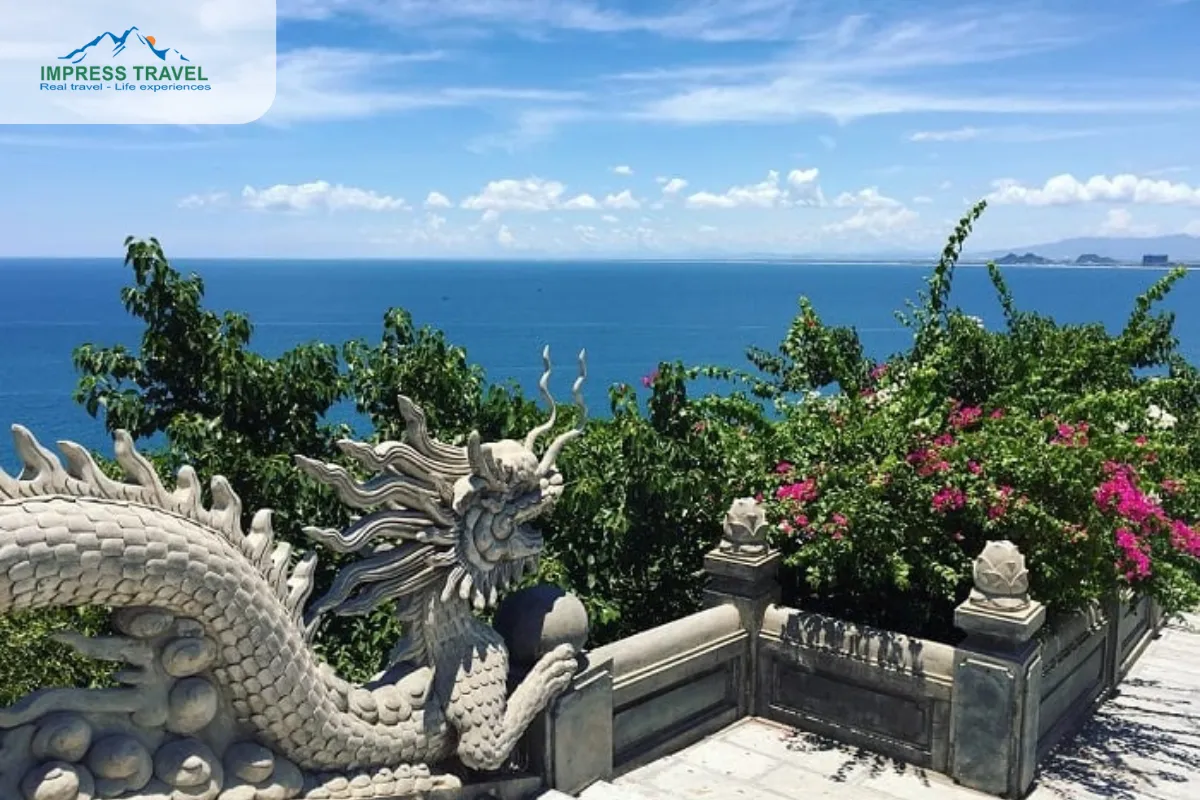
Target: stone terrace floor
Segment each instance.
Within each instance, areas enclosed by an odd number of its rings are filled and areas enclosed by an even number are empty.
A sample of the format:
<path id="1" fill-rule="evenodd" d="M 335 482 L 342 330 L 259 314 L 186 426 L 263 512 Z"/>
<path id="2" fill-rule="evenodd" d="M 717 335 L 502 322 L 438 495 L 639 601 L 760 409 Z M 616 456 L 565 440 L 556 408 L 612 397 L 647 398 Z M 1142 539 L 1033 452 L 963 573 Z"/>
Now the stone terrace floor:
<path id="1" fill-rule="evenodd" d="M 1122 686 L 1121 693 L 1107 701 L 1073 739 L 1066 740 L 1041 768 L 1031 800 L 1200 800 L 1200 615 L 1169 624 L 1160 638 L 1152 642 Z M 746 719 L 687 749 L 629 773 L 608 784 L 594 785 L 581 795 L 587 800 L 857 800 L 981 800 L 988 796 L 956 785 L 944 776 L 758 719 Z"/>

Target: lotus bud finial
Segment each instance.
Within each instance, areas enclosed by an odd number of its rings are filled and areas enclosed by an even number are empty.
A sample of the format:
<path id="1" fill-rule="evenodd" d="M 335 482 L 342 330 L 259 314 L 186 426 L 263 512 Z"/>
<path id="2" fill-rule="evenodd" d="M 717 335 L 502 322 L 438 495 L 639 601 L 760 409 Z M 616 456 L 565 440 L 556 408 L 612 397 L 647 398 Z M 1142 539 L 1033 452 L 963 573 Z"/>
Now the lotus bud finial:
<path id="1" fill-rule="evenodd" d="M 1029 607 L 1029 578 L 1024 556 L 1013 542 L 1006 540 L 988 541 L 974 565 L 974 587 L 970 599 L 973 604 L 1001 610 L 1015 611 Z"/>
<path id="2" fill-rule="evenodd" d="M 765 511 L 753 497 L 735 498 L 723 519 L 723 534 L 719 549 L 726 552 L 761 554 L 767 550 L 767 535 L 768 525 Z"/>

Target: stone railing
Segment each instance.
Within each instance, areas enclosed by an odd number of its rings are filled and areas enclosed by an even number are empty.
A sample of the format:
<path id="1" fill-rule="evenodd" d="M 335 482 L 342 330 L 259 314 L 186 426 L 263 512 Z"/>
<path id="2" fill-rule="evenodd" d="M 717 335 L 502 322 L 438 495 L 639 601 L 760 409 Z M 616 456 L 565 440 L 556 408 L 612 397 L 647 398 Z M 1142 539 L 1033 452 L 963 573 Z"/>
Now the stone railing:
<path id="1" fill-rule="evenodd" d="M 681 748 L 745 715 L 771 719 L 948 775 L 965 786 L 998 796 L 1023 797 L 1032 785 L 1038 762 L 1116 687 L 1163 623 L 1157 607 L 1148 600 L 1117 599 L 1047 625 L 1044 606 L 1029 597 L 1024 558 L 1011 542 L 989 542 L 975 564 L 975 591 L 955 612 L 955 623 L 967 637 L 957 646 L 906 636 L 778 605 L 778 553 L 766 547 L 762 511 L 746 500 L 736 502 L 726 519 L 724 540 L 704 561 L 709 580 L 704 611 L 591 651 L 588 666 L 533 730 L 530 771 L 544 776 L 546 785 L 569 794 Z"/>

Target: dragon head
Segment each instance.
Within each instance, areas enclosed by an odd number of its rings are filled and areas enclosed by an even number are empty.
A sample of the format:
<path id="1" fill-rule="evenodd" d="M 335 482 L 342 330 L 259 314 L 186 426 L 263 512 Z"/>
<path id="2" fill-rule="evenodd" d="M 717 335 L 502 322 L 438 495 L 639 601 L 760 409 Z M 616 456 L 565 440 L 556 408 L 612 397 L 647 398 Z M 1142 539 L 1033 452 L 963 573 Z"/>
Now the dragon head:
<path id="1" fill-rule="evenodd" d="M 407 427 L 402 442 L 390 441 L 373 446 L 350 440 L 339 441 L 339 448 L 374 476 L 358 483 L 345 468 L 297 455 L 296 462 L 305 473 L 334 488 L 342 501 L 353 508 L 371 511 L 343 530 L 306 527 L 309 537 L 340 553 L 363 552 L 364 557 L 340 569 L 328 592 L 310 606 L 306 622 L 311 636 L 324 612 L 349 615 L 366 613 L 387 600 L 412 598 L 440 584 L 441 598 L 471 600 L 478 609 L 495 603 L 499 592 L 535 568 L 544 542 L 532 522 L 549 511 L 563 492 L 563 477 L 554 465 L 565 444 L 582 433 L 587 411 L 580 391 L 586 375 L 586 353 L 579 353 L 579 374 L 572 391 L 580 413 L 577 425 L 554 438 L 540 457 L 534 452 L 538 438 L 554 429 L 557 408 L 548 388 L 551 367 L 548 347 L 543 350 L 544 371 L 538 387 L 551 408 L 549 419 L 529 432 L 523 441 L 507 440 L 483 444 L 477 431 L 470 435 L 465 446 L 448 445 L 430 438 L 423 411 L 404 396 L 397 398 Z"/>

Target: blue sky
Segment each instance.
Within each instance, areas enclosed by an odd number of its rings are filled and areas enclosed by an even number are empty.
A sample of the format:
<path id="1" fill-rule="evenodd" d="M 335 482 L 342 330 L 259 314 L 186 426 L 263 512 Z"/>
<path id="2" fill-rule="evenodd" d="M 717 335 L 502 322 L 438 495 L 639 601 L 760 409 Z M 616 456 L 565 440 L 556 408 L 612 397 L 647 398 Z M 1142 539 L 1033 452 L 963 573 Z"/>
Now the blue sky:
<path id="1" fill-rule="evenodd" d="M 762 252 L 825 254 L 936 250 L 965 208 L 983 196 L 994 200 L 974 240 L 978 247 L 999 248 L 1083 235 L 1200 234 L 1200 79 L 1194 48 L 1200 29 L 1200 0 L 1082 0 L 1017 3 L 761 0 L 279 0 L 277 96 L 270 112 L 257 123 L 235 126 L 0 126 L 0 228 L 6 232 L 0 255 L 119 255 L 124 235 L 157 235 L 175 255 L 319 257 L 644 256 Z"/>

